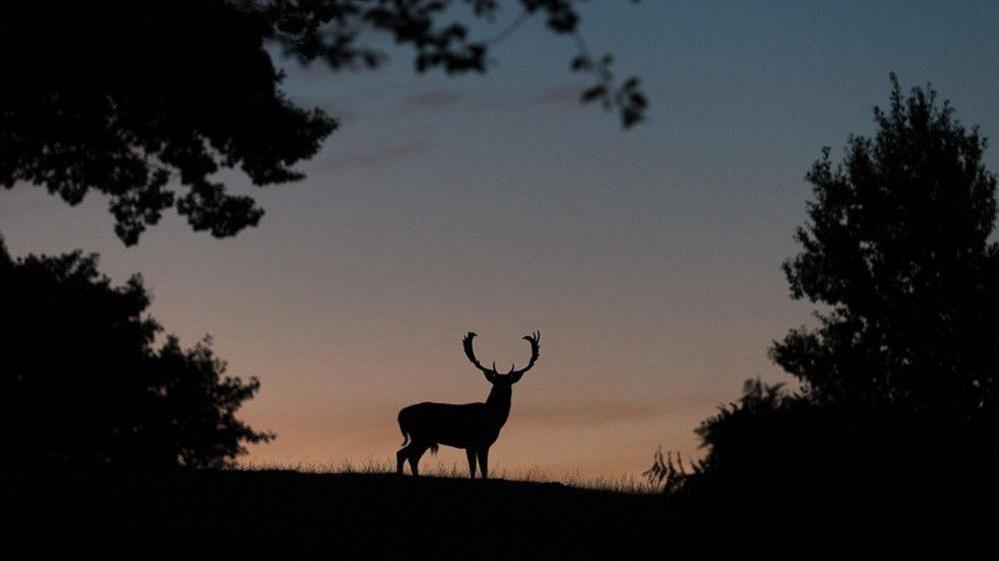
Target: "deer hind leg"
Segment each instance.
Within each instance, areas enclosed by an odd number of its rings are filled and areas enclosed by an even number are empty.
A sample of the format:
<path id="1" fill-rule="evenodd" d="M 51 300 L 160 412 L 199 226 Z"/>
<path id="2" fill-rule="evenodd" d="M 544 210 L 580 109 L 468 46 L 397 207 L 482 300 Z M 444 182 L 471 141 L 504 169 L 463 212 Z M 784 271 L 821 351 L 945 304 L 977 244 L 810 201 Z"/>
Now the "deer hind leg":
<path id="1" fill-rule="evenodd" d="M 469 447 L 466 451 L 470 472 L 471 479 L 475 479 L 476 469 L 476 454 L 474 450 Z"/>
<path id="2" fill-rule="evenodd" d="M 408 459 L 411 469 L 412 475 L 417 476 L 419 475 L 418 463 L 429 447 L 422 444 L 417 445 L 412 442 L 409 446 Z"/>
<path id="3" fill-rule="evenodd" d="M 398 450 L 397 455 L 397 474 L 402 475 L 405 461 L 408 457 L 409 451 L 409 447 L 408 445 Z"/>
<path id="4" fill-rule="evenodd" d="M 488 479 L 488 456 L 489 448 L 487 447 L 482 449 L 481 449 L 476 452 L 478 458 L 479 466 L 481 473 L 481 479 Z"/>

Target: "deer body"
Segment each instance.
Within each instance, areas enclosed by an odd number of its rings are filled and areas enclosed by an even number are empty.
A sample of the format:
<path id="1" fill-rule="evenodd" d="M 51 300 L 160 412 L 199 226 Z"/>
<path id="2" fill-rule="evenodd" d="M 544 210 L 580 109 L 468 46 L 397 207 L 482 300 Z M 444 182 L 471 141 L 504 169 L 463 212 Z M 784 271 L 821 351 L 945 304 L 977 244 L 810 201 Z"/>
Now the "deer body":
<path id="1" fill-rule="evenodd" d="M 527 368 L 518 371 L 513 369 L 507 374 L 496 373 L 495 364 L 492 369 L 485 368 L 475 359 L 471 341 L 477 334 L 470 332 L 463 341 L 466 354 L 476 367 L 483 371 L 487 379 L 493 386 L 485 403 L 453 404 L 425 402 L 409 406 L 401 410 L 398 417 L 400 429 L 404 437 L 403 448 L 397 452 L 397 472 L 402 474 L 404 464 L 408 461 L 413 475 L 418 475 L 418 464 L 421 457 L 428 449 L 435 452 L 440 444 L 466 450 L 471 478 L 475 477 L 476 459 L 483 478 L 488 478 L 488 451 L 499 435 L 509 416 L 511 404 L 512 387 L 535 362 L 539 354 L 539 334 L 525 337 L 531 344 L 532 356 Z"/>

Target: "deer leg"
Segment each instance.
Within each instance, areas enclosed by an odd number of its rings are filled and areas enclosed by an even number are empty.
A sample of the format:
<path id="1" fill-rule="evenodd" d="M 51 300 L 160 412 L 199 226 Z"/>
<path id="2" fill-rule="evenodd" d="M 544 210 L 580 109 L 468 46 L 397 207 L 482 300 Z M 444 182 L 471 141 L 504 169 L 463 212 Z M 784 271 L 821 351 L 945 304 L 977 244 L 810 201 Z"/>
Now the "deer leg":
<path id="1" fill-rule="evenodd" d="M 427 450 L 427 446 L 413 446 L 412 443 L 408 458 L 412 474 L 415 476 L 419 476 L 418 464 L 422 456 Z"/>
<path id="2" fill-rule="evenodd" d="M 468 448 L 466 451 L 470 472 L 471 479 L 475 479 L 476 467 L 475 461 L 476 455 L 475 451 L 471 448 Z"/>
<path id="3" fill-rule="evenodd" d="M 488 457 L 489 447 L 477 451 L 477 455 L 482 479 L 488 479 Z"/>
<path id="4" fill-rule="evenodd" d="M 404 464 L 407 458 L 409 445 L 400 449 L 397 453 L 397 474 L 402 475 L 403 473 Z"/>

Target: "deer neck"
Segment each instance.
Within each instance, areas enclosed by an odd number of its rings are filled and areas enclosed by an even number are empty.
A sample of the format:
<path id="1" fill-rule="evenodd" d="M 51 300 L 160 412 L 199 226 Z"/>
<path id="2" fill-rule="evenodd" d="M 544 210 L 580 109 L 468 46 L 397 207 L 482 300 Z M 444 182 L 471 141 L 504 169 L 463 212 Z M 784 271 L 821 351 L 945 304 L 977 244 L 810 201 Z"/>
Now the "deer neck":
<path id="1" fill-rule="evenodd" d="M 497 427 L 501 427 L 505 423 L 508 418 L 511 405 L 511 391 L 503 391 L 494 386 L 489 395 L 486 401 L 486 406 L 492 419 Z"/>

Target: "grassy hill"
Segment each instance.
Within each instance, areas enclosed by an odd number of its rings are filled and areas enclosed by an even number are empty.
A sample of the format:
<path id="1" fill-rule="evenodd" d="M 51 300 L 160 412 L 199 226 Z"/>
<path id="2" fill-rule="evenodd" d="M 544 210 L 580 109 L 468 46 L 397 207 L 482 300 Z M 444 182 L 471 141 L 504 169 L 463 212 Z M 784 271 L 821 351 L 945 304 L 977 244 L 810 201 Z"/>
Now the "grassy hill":
<path id="1" fill-rule="evenodd" d="M 874 554 L 949 557 L 957 543 L 974 551 L 993 541 L 993 509 L 966 502 L 967 493 L 950 484 L 955 496 L 947 500 L 925 500 L 926 493 L 903 498 L 875 483 L 870 491 L 818 492 L 835 482 L 818 480 L 812 492 L 753 500 L 728 492 L 686 500 L 655 495 L 591 489 L 551 483 L 345 473 L 308 473 L 286 470 L 185 471 L 140 475 L 0 475 L 0 541 L 8 552 L 25 545 L 33 555 L 9 558 L 38 558 L 50 553 L 65 557 L 130 558 L 200 558 L 512 560 L 553 559 L 563 560 L 665 558 L 676 555 L 713 558 L 771 557 L 842 558 Z"/>
<path id="2" fill-rule="evenodd" d="M 162 474 L 155 476 L 8 476 L 0 478 L 7 536 L 16 540 L 41 531 L 44 536 L 31 542 L 36 549 L 72 554 L 84 549 L 140 557 L 155 553 L 189 556 L 222 552 L 232 557 L 270 551 L 284 558 L 317 557 L 383 559 L 609 559 L 653 547 L 658 535 L 650 522 L 665 506 L 663 497 L 583 489 L 555 483 L 534 483 L 497 480 L 479 481 L 429 477 L 415 478 L 381 474 L 312 474 L 289 471 L 205 471 Z"/>

